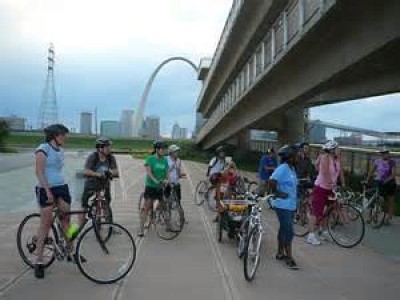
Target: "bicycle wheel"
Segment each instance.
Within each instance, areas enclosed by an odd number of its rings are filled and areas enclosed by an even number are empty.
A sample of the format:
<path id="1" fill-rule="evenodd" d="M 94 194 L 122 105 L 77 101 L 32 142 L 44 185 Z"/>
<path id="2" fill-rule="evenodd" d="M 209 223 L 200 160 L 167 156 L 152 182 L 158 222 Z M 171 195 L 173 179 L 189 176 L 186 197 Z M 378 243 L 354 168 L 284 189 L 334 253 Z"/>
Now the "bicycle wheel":
<path id="1" fill-rule="evenodd" d="M 155 223 L 157 235 L 161 238 L 165 240 L 170 240 L 174 239 L 179 235 L 183 228 L 184 222 L 184 218 L 183 211 L 179 203 L 174 203 L 167 202 L 158 206 L 156 213 L 156 221 Z"/>
<path id="2" fill-rule="evenodd" d="M 195 191 L 194 200 L 195 204 L 199 206 L 203 204 L 206 198 L 205 195 L 206 194 L 208 189 L 206 181 L 202 180 L 197 185 Z"/>
<path id="3" fill-rule="evenodd" d="M 247 237 L 249 222 L 249 217 L 242 222 L 242 223 L 239 230 L 239 233 L 237 241 L 237 254 L 240 259 L 242 258 L 245 252 L 245 249 Z"/>
<path id="4" fill-rule="evenodd" d="M 109 204 L 103 199 L 96 199 L 91 206 L 92 218 L 94 226 L 96 226 L 99 233 L 100 232 L 101 233 L 101 237 L 105 242 L 111 235 L 111 230 L 107 231 L 108 230 L 101 230 L 101 227 L 103 223 L 113 223 L 113 219 L 112 210 Z"/>
<path id="5" fill-rule="evenodd" d="M 216 233 L 217 237 L 217 241 L 221 243 L 222 242 L 223 232 L 223 224 L 225 216 L 225 213 L 220 213 L 219 216 L 217 224 Z"/>
<path id="6" fill-rule="evenodd" d="M 126 276 L 132 268 L 136 259 L 136 248 L 135 243 L 131 235 L 126 228 L 118 224 L 112 223 L 102 223 L 100 229 L 113 232 L 110 238 L 105 241 L 101 239 L 101 234 L 93 225 L 85 230 L 78 239 L 76 247 L 76 262 L 79 269 L 84 276 L 92 281 L 101 284 L 110 284 L 118 281 Z"/>
<path id="7" fill-rule="evenodd" d="M 141 212 L 144 206 L 144 193 L 141 193 L 139 198 L 138 207 L 138 211 Z"/>
<path id="8" fill-rule="evenodd" d="M 351 248 L 359 244 L 362 240 L 364 236 L 365 230 L 365 225 L 364 220 L 361 213 L 355 208 L 349 204 L 337 204 L 337 206 L 330 211 L 328 215 L 328 230 L 330 235 L 335 243 L 342 247 L 347 248 Z"/>
<path id="9" fill-rule="evenodd" d="M 369 212 L 371 219 L 371 226 L 376 229 L 381 227 L 383 224 L 385 220 L 386 213 L 385 212 L 385 201 L 383 197 L 380 196 L 379 195 L 371 205 Z"/>
<path id="10" fill-rule="evenodd" d="M 30 267 L 34 268 L 37 258 L 37 233 L 40 226 L 40 214 L 35 213 L 25 217 L 19 226 L 17 234 L 17 246 L 19 253 L 25 264 L 26 264 Z M 56 229 L 53 224 L 48 236 L 45 240 L 43 260 L 43 265 L 46 269 L 54 262 L 55 256 L 55 243 L 58 242 L 58 237 Z"/>
<path id="11" fill-rule="evenodd" d="M 262 237 L 262 233 L 259 226 L 257 226 L 252 229 L 250 233 L 245 247 L 244 260 L 244 276 L 247 281 L 251 281 L 254 279 L 260 260 L 260 249 Z"/>
<path id="12" fill-rule="evenodd" d="M 308 204 L 304 203 L 302 203 L 298 209 L 294 214 L 293 221 L 293 225 L 294 235 L 298 237 L 302 237 L 306 236 L 309 232 L 309 220 L 310 208 Z"/>

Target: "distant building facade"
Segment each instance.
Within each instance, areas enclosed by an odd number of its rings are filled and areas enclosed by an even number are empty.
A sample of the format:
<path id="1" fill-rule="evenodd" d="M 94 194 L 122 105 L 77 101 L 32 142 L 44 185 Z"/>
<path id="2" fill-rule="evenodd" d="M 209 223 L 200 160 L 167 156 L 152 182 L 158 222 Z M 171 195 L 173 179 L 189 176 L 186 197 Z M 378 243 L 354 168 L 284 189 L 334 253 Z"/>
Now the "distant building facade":
<path id="1" fill-rule="evenodd" d="M 178 125 L 179 124 L 174 124 L 172 130 L 172 136 L 171 134 L 172 139 L 178 140 L 179 139 L 187 139 L 188 130 L 187 128 L 183 128 Z"/>
<path id="2" fill-rule="evenodd" d="M 318 121 L 314 121 L 312 125 L 309 130 L 309 139 L 311 143 L 322 143 L 326 141 L 326 127 Z"/>
<path id="3" fill-rule="evenodd" d="M 80 133 L 86 135 L 91 135 L 92 133 L 92 120 L 93 116 L 92 113 L 88 112 L 82 112 L 80 115 Z"/>
<path id="4" fill-rule="evenodd" d="M 146 118 L 145 125 L 145 132 L 144 136 L 153 139 L 159 139 L 160 137 L 160 118 L 157 116 L 149 116 Z"/>
<path id="5" fill-rule="evenodd" d="M 121 136 L 129 138 L 134 136 L 133 135 L 134 111 L 132 110 L 123 110 L 121 116 L 120 125 L 121 123 Z"/>
<path id="6" fill-rule="evenodd" d="M 8 125 L 10 130 L 13 131 L 24 131 L 26 128 L 26 119 L 20 117 L 14 116 L 10 116 L 12 117 L 0 117 L 0 120 L 5 121 Z"/>
<path id="7" fill-rule="evenodd" d="M 121 122 L 108 120 L 109 121 L 101 121 L 100 128 L 101 136 L 110 137 L 120 137 L 121 135 L 121 128 L 120 123 Z"/>

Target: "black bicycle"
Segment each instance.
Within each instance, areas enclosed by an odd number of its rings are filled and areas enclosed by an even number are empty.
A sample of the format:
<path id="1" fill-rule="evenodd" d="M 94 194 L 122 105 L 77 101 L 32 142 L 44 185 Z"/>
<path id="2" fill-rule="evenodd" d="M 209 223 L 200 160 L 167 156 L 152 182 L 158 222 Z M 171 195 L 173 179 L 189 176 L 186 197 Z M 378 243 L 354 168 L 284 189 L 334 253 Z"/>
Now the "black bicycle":
<path id="1" fill-rule="evenodd" d="M 62 212 L 56 204 L 54 210 L 53 223 L 48 235 L 45 239 L 44 244 L 43 266 L 47 269 L 56 259 L 60 261 L 66 260 L 70 260 L 72 252 L 71 246 L 75 240 L 77 241 L 73 258 L 82 274 L 87 278 L 99 284 L 108 284 L 116 282 L 125 277 L 132 268 L 136 259 L 136 245 L 130 233 L 125 227 L 107 220 L 108 217 L 99 215 L 98 203 L 103 199 L 98 197 L 87 209 L 72 211 L 66 213 Z M 20 256 L 27 265 L 33 268 L 35 265 L 37 257 L 37 233 L 40 226 L 41 220 L 39 213 L 34 213 L 25 217 L 19 226 L 17 236 L 17 245 Z M 73 215 L 82 215 L 83 213 L 86 217 L 84 223 L 80 225 L 73 236 L 69 236 L 62 227 L 61 222 L 62 218 L 68 218 Z"/>
<path id="2" fill-rule="evenodd" d="M 175 184 L 167 184 L 162 187 L 163 200 L 159 201 L 155 201 L 149 213 L 147 224 L 144 226 L 147 228 L 154 227 L 159 237 L 165 240 L 171 240 L 176 238 L 182 231 L 185 223 L 185 218 L 183 209 L 177 195 Z M 141 193 L 138 205 L 140 213 L 143 209 L 144 205 L 144 194 Z"/>

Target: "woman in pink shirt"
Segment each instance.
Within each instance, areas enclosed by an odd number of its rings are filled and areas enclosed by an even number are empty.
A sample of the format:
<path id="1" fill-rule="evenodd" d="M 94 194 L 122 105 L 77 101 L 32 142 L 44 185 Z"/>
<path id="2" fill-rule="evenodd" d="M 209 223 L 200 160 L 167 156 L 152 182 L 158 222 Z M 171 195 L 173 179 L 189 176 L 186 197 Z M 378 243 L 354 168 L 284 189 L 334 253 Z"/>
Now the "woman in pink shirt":
<path id="1" fill-rule="evenodd" d="M 326 239 L 329 235 L 326 229 L 326 222 L 323 222 L 324 212 L 325 206 L 328 204 L 329 198 L 333 196 L 333 190 L 336 186 L 339 178 L 343 187 L 345 184 L 343 171 L 341 167 L 339 147 L 338 143 L 334 141 L 329 141 L 322 147 L 323 153 L 318 158 L 316 164 L 318 175 L 314 185 L 314 188 L 312 196 L 312 214 L 310 217 L 310 232 L 307 238 L 307 242 L 313 245 L 320 245 L 321 243 L 316 235 L 316 231 L 321 227 L 322 227 L 321 239 Z"/>

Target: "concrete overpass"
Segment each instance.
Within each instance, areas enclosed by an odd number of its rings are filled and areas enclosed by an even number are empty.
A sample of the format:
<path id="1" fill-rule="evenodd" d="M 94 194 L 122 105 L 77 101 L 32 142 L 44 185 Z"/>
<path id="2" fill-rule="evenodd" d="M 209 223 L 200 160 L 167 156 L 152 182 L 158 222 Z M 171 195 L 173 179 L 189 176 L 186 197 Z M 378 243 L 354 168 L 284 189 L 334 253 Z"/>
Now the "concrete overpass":
<path id="1" fill-rule="evenodd" d="M 231 140 L 240 143 L 248 140 L 248 129 L 274 130 L 278 132 L 278 137 L 281 142 L 296 141 L 304 137 L 304 108 L 365 97 L 386 94 L 400 91 L 399 81 L 400 77 L 400 1 L 396 0 L 379 1 L 375 0 L 259 0 L 247 1 L 239 0 L 234 2 L 219 43 L 213 58 L 209 72 L 204 81 L 202 90 L 197 103 L 197 110 L 202 113 L 206 121 L 197 136 L 197 142 L 206 148 Z"/>

